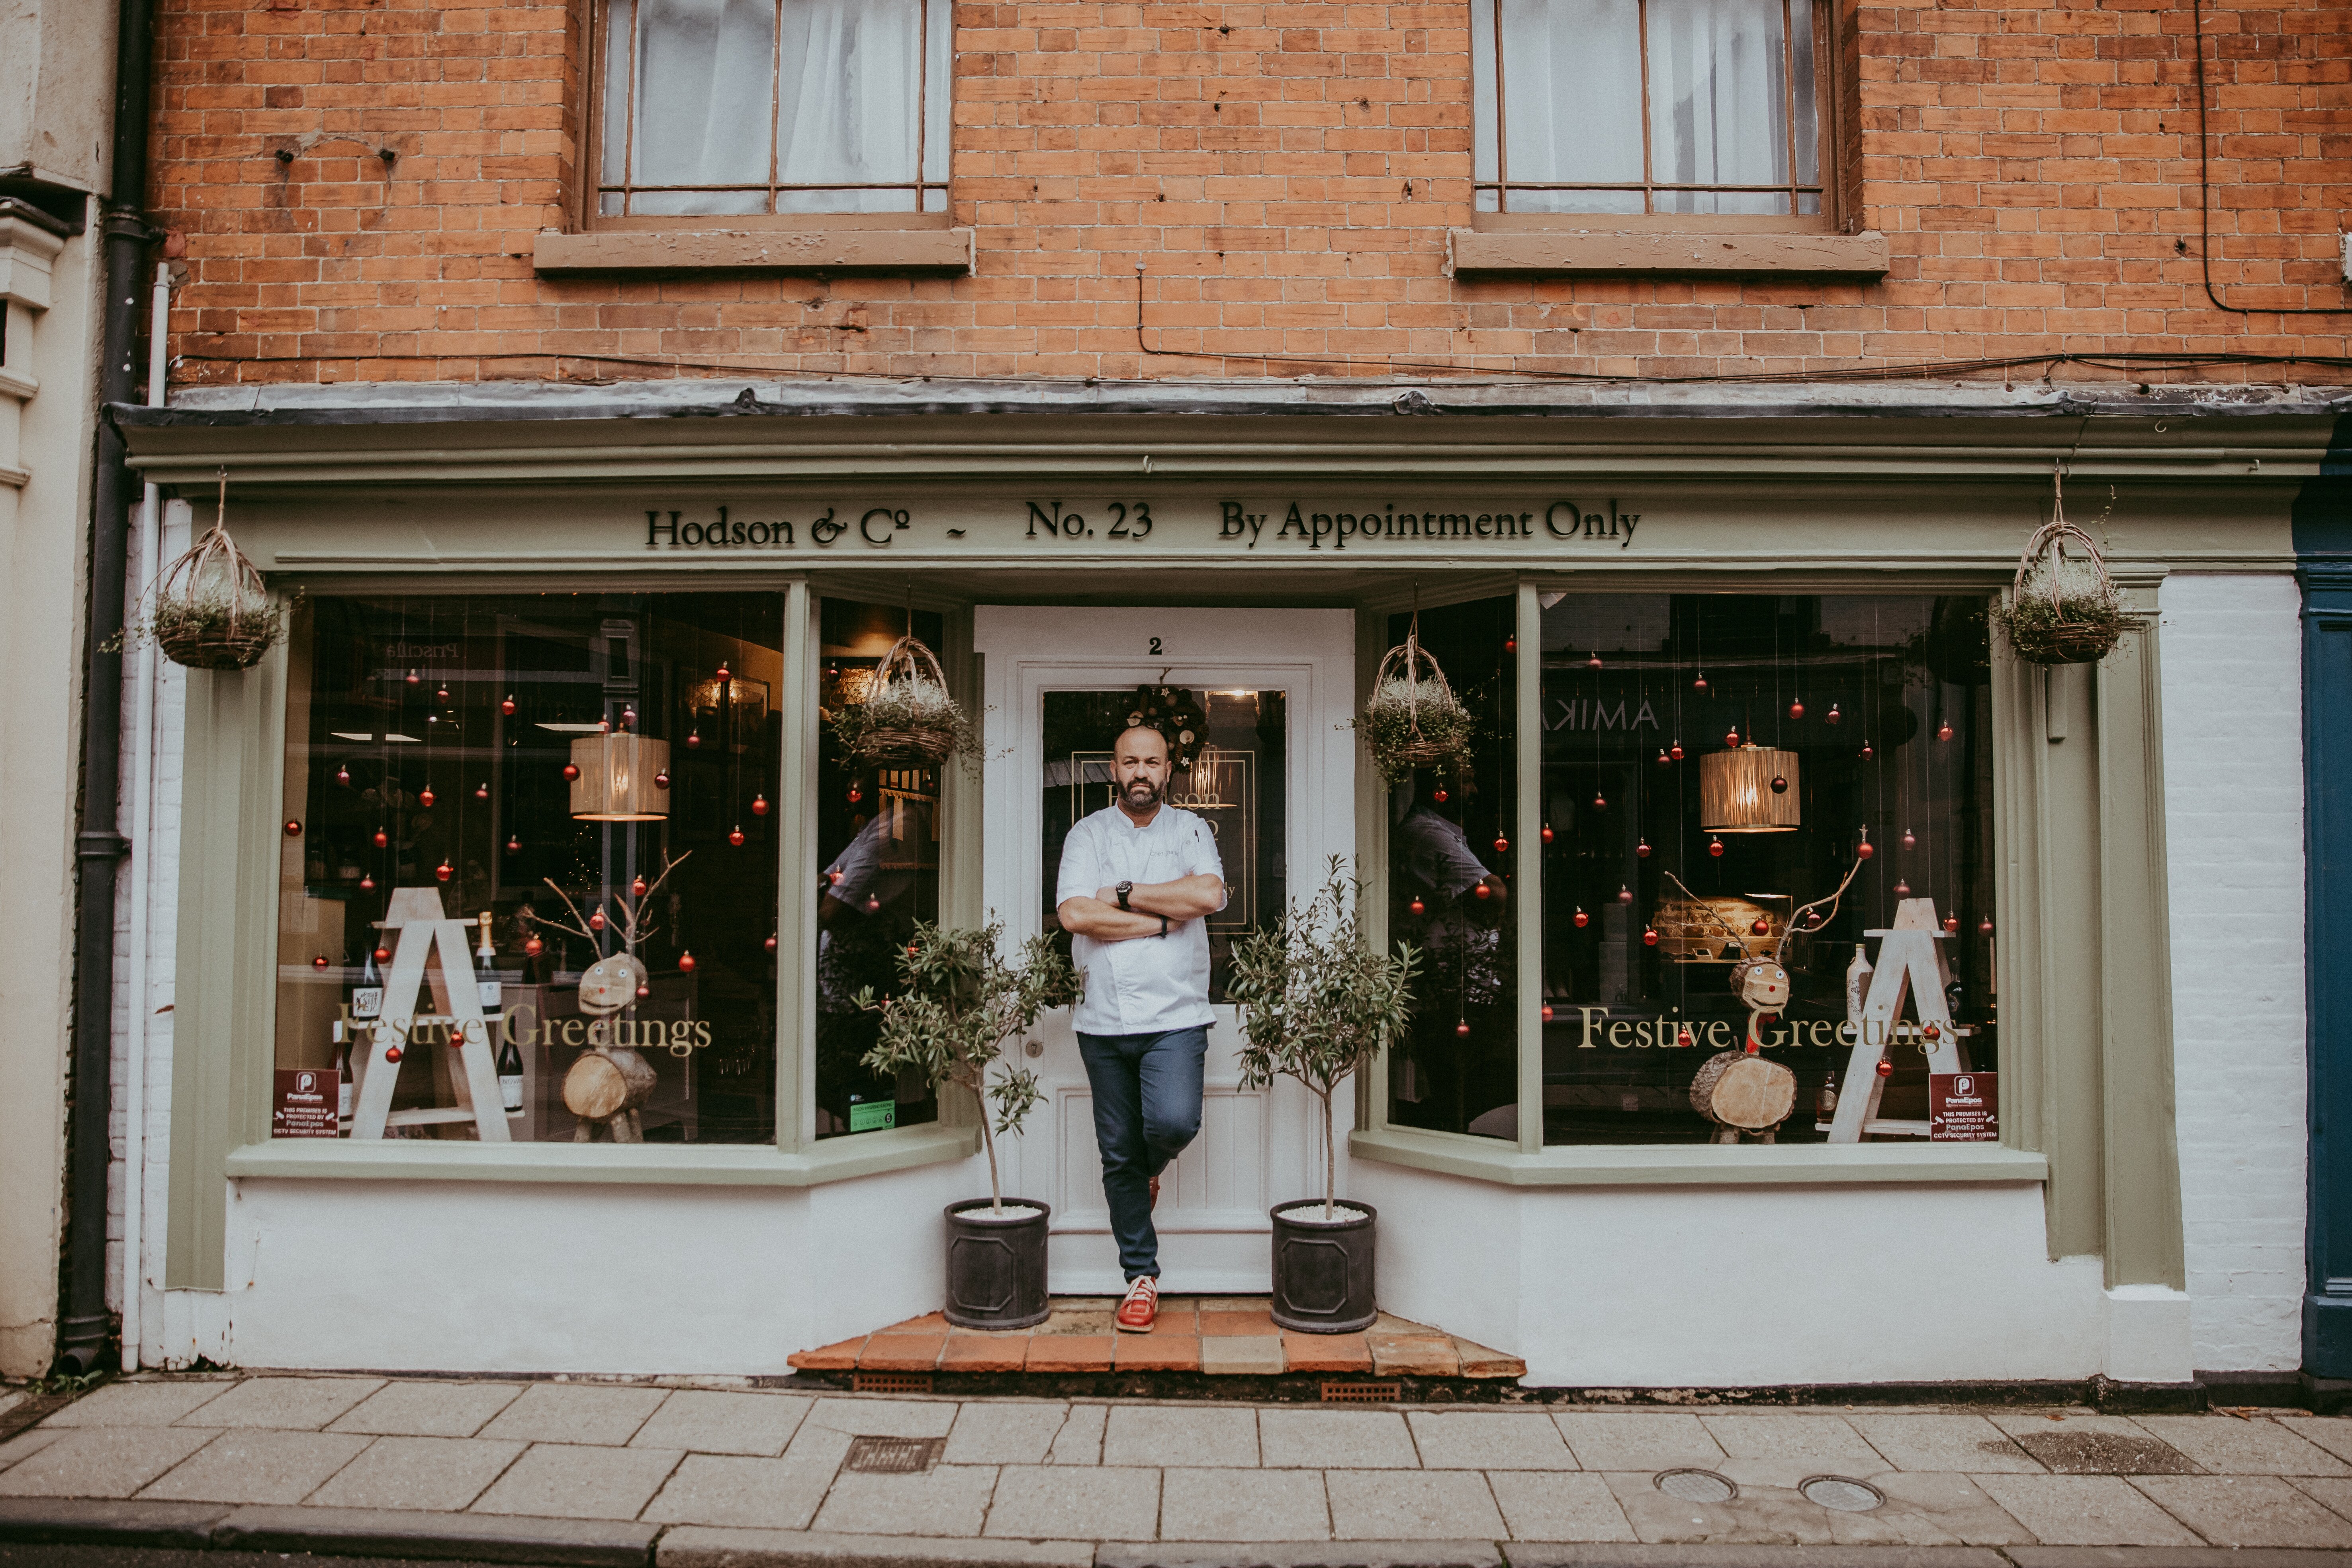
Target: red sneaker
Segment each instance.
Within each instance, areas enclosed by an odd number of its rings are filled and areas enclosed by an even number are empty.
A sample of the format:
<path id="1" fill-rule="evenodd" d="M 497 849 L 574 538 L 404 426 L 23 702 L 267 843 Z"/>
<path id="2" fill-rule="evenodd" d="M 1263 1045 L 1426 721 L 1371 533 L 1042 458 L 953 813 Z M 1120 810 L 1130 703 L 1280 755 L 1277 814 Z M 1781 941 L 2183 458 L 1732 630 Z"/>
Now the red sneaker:
<path id="1" fill-rule="evenodd" d="M 1157 1281 L 1150 1277 L 1139 1277 L 1130 1282 L 1128 1292 L 1115 1316 L 1115 1326 L 1119 1331 L 1150 1332 L 1157 1320 Z"/>

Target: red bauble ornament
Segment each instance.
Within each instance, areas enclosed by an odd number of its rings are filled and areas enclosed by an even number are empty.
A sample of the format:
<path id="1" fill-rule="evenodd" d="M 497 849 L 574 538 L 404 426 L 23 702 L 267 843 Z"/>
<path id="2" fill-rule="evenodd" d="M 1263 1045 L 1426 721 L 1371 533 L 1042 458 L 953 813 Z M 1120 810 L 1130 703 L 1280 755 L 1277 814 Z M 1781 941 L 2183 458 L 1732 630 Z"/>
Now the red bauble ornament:
<path id="1" fill-rule="evenodd" d="M 1592 803 L 1593 810 L 1606 810 L 1608 804 L 1604 795 L 1597 790 Z"/>
<path id="2" fill-rule="evenodd" d="M 567 782 L 575 781 L 580 777 L 581 771 L 576 764 L 567 762 L 562 769 L 562 775 Z"/>
<path id="3" fill-rule="evenodd" d="M 1906 827 L 1901 840 L 1902 847 L 1906 849 L 1916 847 L 1916 840 L 1912 831 Z"/>
<path id="4" fill-rule="evenodd" d="M 1944 930 L 1948 933 L 1957 933 L 1959 929 L 1959 921 L 1958 917 L 1948 915 L 1944 921 Z"/>
<path id="5" fill-rule="evenodd" d="M 1676 1044 L 1679 1048 L 1696 1048 L 1696 1039 L 1693 1032 L 1687 1024 L 1679 1026 Z"/>
<path id="6" fill-rule="evenodd" d="M 1495 848 L 1498 854 L 1507 854 L 1509 850 L 1509 844 L 1507 837 L 1498 836 L 1495 841 Z"/>
<path id="7" fill-rule="evenodd" d="M 1656 757 L 1656 763 L 1660 766 L 1665 766 L 1670 765 L 1671 760 L 1666 750 L 1661 747 Z"/>
<path id="8" fill-rule="evenodd" d="M 600 717 L 597 726 L 600 734 L 609 734 L 613 727 L 610 719 Z"/>
<path id="9" fill-rule="evenodd" d="M 1867 839 L 1867 829 L 1863 829 L 1862 838 L 1855 851 L 1857 858 L 1866 860 L 1874 856 L 1875 848 Z"/>
<path id="10" fill-rule="evenodd" d="M 527 939 L 523 944 L 524 952 L 528 956 L 536 957 L 543 953 L 545 945 L 543 940 L 534 934 Z"/>
<path id="11" fill-rule="evenodd" d="M 1554 829 L 1547 823 L 1541 827 L 1539 837 L 1542 843 L 1547 845 L 1554 842 Z"/>
<path id="12" fill-rule="evenodd" d="M 1694 689 L 1702 692 L 1708 690 L 1708 684 L 1703 671 L 1698 672 L 1694 682 Z"/>
<path id="13" fill-rule="evenodd" d="M 767 952 L 772 953 L 778 951 L 779 945 L 779 940 L 778 935 L 772 934 L 765 940 L 765 948 Z"/>
<path id="14" fill-rule="evenodd" d="M 1489 900 L 1492 895 L 1492 888 L 1488 882 L 1483 880 L 1476 884 L 1474 890 L 1475 897 L 1482 900 Z"/>
<path id="15" fill-rule="evenodd" d="M 1759 936 L 1763 936 L 1769 934 L 1769 921 L 1765 918 L 1759 917 L 1751 922 L 1750 930 L 1752 934 Z"/>
<path id="16" fill-rule="evenodd" d="M 1667 750 L 1667 756 L 1673 761 L 1677 762 L 1684 760 L 1685 752 L 1677 739 Z"/>
<path id="17" fill-rule="evenodd" d="M 1874 750 L 1866 740 L 1861 749 L 1861 755 L 1863 759 L 1869 760 L 1874 756 Z"/>
<path id="18" fill-rule="evenodd" d="M 515 714 L 518 709 L 518 705 L 514 697 L 510 694 L 501 701 L 499 707 L 502 714 L 509 717 Z"/>
<path id="19" fill-rule="evenodd" d="M 1932 1041 L 1939 1039 L 1942 1032 L 1939 1026 L 1932 1022 L 1928 1022 L 1922 1027 L 1922 1033 L 1927 1040 Z"/>
<path id="20" fill-rule="evenodd" d="M 865 910 L 870 913 L 878 911 L 881 907 L 881 902 L 877 895 L 869 894 L 864 905 Z"/>
<path id="21" fill-rule="evenodd" d="M 315 956 L 313 962 L 314 968 L 323 970 L 328 967 L 329 962 L 325 954 L 321 953 Z"/>
<path id="22" fill-rule="evenodd" d="M 519 852 L 521 847 L 518 837 L 510 837 L 506 846 L 506 852 L 511 855 Z"/>
<path id="23" fill-rule="evenodd" d="M 763 794 L 756 795 L 751 808 L 755 816 L 763 816 L 769 813 L 770 806 Z"/>
<path id="24" fill-rule="evenodd" d="M 1883 1055 L 1875 1065 L 1875 1073 L 1882 1078 L 1887 1078 L 1892 1076 L 1894 1070 L 1891 1060 Z"/>
<path id="25" fill-rule="evenodd" d="M 352 781 L 352 777 L 347 766 L 340 767 L 336 774 L 336 781 L 340 785 L 349 786 Z"/>
<path id="26" fill-rule="evenodd" d="M 1771 781 L 1771 789 L 1776 795 L 1785 794 L 1788 788 L 1788 781 L 1785 776 L 1776 775 Z"/>
<path id="27" fill-rule="evenodd" d="M 632 707 L 625 706 L 621 718 L 621 723 L 625 729 L 634 725 L 637 718 L 636 710 Z"/>
<path id="28" fill-rule="evenodd" d="M 919 944 L 910 942 L 906 949 L 909 957 L 919 956 Z"/>
<path id="29" fill-rule="evenodd" d="M 638 999 L 643 1000 L 650 997 L 651 993 L 649 984 L 640 984 L 636 989 L 635 994 Z"/>
<path id="30" fill-rule="evenodd" d="M 1801 700 L 1791 701 L 1789 712 L 1791 720 L 1802 720 L 1805 710 L 1804 706 Z"/>
<path id="31" fill-rule="evenodd" d="M 373 836 L 373 842 L 376 847 L 386 847 L 389 842 L 387 831 L 380 828 Z"/>
<path id="32" fill-rule="evenodd" d="M 743 846 L 746 841 L 746 836 L 739 824 L 731 829 L 728 837 L 731 847 L 740 847 Z"/>
<path id="33" fill-rule="evenodd" d="M 648 891 L 648 884 L 641 875 L 634 879 L 632 885 L 632 893 L 635 898 L 643 899 Z"/>
<path id="34" fill-rule="evenodd" d="M 376 886 L 372 875 L 366 875 L 361 879 L 360 887 L 362 891 L 373 891 Z"/>
<path id="35" fill-rule="evenodd" d="M 299 837 L 302 832 L 302 824 L 298 820 L 288 820 L 284 826 L 284 831 L 286 836 L 290 838 Z"/>
<path id="36" fill-rule="evenodd" d="M 700 742 L 698 728 L 690 730 L 689 735 L 687 739 L 686 745 L 690 749 L 698 748 Z"/>
<path id="37" fill-rule="evenodd" d="M 446 858 L 436 868 L 436 879 L 445 883 L 450 880 L 453 871 L 450 862 Z"/>
<path id="38" fill-rule="evenodd" d="M 1548 1023 L 1554 1020 L 1554 1009 L 1550 1005 L 1547 1004 L 1542 1005 L 1540 1012 L 1541 1021 Z"/>
<path id="39" fill-rule="evenodd" d="M 1596 650 L 1591 652 L 1587 661 L 1587 668 L 1597 670 L 1603 668 L 1603 662 Z"/>
<path id="40" fill-rule="evenodd" d="M 1726 747 L 1736 748 L 1739 745 L 1739 739 L 1738 730 L 1734 727 L 1727 731 L 1725 737 Z"/>
<path id="41" fill-rule="evenodd" d="M 1894 894 L 1898 898 L 1909 896 L 1912 890 L 1906 881 L 1898 877 L 1898 880 L 1893 889 Z"/>
<path id="42" fill-rule="evenodd" d="M 1616 900 L 1622 905 L 1629 905 L 1634 900 L 1629 886 L 1621 884 L 1621 889 Z"/>
<path id="43" fill-rule="evenodd" d="M 436 797 L 434 791 L 428 785 L 420 791 L 418 799 L 420 806 L 430 809 L 435 804 Z"/>
<path id="44" fill-rule="evenodd" d="M 1584 929 L 1589 923 L 1590 916 L 1581 907 L 1578 905 L 1572 917 L 1573 925 L 1579 929 Z"/>
<path id="45" fill-rule="evenodd" d="M 1940 723 L 1937 734 L 1937 741 L 1948 742 L 1953 738 L 1955 731 L 1953 727 L 1948 720 Z"/>
<path id="46" fill-rule="evenodd" d="M 1710 840 L 1707 852 L 1711 857 L 1719 858 L 1725 853 L 1725 847 L 1718 837 Z"/>
<path id="47" fill-rule="evenodd" d="M 373 952 L 374 960 L 380 965 L 390 962 L 393 955 L 390 948 L 383 946 L 378 946 Z"/>
<path id="48" fill-rule="evenodd" d="M 418 670 L 412 668 L 406 671 L 404 679 L 406 684 L 416 685 L 421 683 L 421 676 Z"/>
<path id="49" fill-rule="evenodd" d="M 592 911 L 586 922 L 592 931 L 600 932 L 606 928 L 607 921 L 601 907 Z"/>
<path id="50" fill-rule="evenodd" d="M 1467 1037 L 1470 1032 L 1470 1026 L 1465 1019 L 1457 1022 L 1455 1032 L 1458 1037 Z"/>
<path id="51" fill-rule="evenodd" d="M 1636 852 L 1637 858 L 1649 858 L 1652 852 L 1651 847 L 1643 839 L 1637 842 Z"/>
<path id="52" fill-rule="evenodd" d="M 846 798 L 849 803 L 854 805 L 859 803 L 862 799 L 862 789 L 859 784 L 853 783 L 846 793 Z"/>
<path id="53" fill-rule="evenodd" d="M 715 670 L 715 677 L 717 680 L 723 683 L 729 681 L 731 678 L 731 671 L 726 661 L 722 659 Z"/>
<path id="54" fill-rule="evenodd" d="M 1842 716 L 1838 703 L 1833 700 L 1832 708 L 1824 716 L 1823 721 L 1825 724 L 1835 725 L 1841 721 Z"/>
<path id="55" fill-rule="evenodd" d="M 387 1063 L 398 1063 L 403 1058 L 404 1053 L 402 1047 L 396 1045 L 385 1047 L 384 1058 Z"/>
<path id="56" fill-rule="evenodd" d="M 1425 914 L 1425 905 L 1420 898 L 1416 897 L 1411 900 L 1408 907 L 1411 913 L 1417 916 Z"/>
<path id="57" fill-rule="evenodd" d="M 1993 923 L 1989 917 L 1981 920 L 1978 929 L 1980 934 L 1990 935 L 1993 931 Z"/>
<path id="58" fill-rule="evenodd" d="M 1444 804 L 1448 800 L 1449 795 L 1446 789 L 1441 785 L 1433 792 L 1433 800 L 1439 804 Z"/>
<path id="59" fill-rule="evenodd" d="M 666 769 L 656 771 L 654 781 L 656 787 L 666 791 L 671 787 L 671 777 Z"/>
<path id="60" fill-rule="evenodd" d="M 436 689 L 436 700 L 445 705 L 449 701 L 450 694 L 446 687 L 443 685 Z"/>
<path id="61" fill-rule="evenodd" d="M 1654 947 L 1659 942 L 1659 934 L 1654 927 L 1645 927 L 1643 936 L 1643 945 Z"/>
<path id="62" fill-rule="evenodd" d="M 1504 649 L 1507 654 L 1516 653 L 1516 638 L 1515 635 L 1507 636 Z"/>

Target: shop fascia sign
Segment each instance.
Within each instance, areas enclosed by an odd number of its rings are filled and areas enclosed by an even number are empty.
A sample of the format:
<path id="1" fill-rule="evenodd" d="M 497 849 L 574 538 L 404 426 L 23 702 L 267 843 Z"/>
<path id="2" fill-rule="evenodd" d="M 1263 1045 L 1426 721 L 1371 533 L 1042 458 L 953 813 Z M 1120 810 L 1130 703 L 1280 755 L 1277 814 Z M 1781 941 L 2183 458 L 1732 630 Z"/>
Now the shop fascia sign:
<path id="1" fill-rule="evenodd" d="M 1598 504 L 1573 496 L 1515 502 L 1517 510 L 1493 510 L 1496 502 L 1345 503 L 1321 499 L 1275 501 L 1129 499 L 1100 500 L 1027 499 L 1015 510 L 976 521 L 969 510 L 958 509 L 959 526 L 919 517 L 910 506 L 831 506 L 800 518 L 742 514 L 727 503 L 708 513 L 683 508 L 646 509 L 645 545 L 648 551 L 751 552 L 801 549 L 876 551 L 893 548 L 905 534 L 913 542 L 965 542 L 984 545 L 1019 543 L 1030 549 L 1089 542 L 1113 550 L 1153 540 L 1155 546 L 1315 552 L 1372 548 L 1391 551 L 1515 542 L 1569 543 L 1592 549 L 1630 549 L 1643 514 L 1622 510 L 1613 496 Z"/>

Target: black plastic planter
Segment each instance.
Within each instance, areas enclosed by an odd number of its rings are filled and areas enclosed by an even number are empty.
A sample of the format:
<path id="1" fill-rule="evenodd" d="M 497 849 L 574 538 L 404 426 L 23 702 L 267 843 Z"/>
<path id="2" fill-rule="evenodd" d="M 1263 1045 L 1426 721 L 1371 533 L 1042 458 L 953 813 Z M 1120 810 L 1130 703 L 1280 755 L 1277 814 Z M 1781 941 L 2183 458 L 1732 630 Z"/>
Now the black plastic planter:
<path id="1" fill-rule="evenodd" d="M 992 1199 L 961 1201 L 947 1207 L 947 1298 L 944 1314 L 950 1324 L 971 1329 L 1001 1330 L 1031 1327 L 1048 1317 L 1047 1270 L 1048 1205 L 1025 1199 L 1004 1200 L 1039 1211 L 1025 1218 L 1001 1221 L 971 1216 L 991 1210 Z"/>
<path id="2" fill-rule="evenodd" d="M 1361 1331 L 1376 1321 L 1375 1265 L 1376 1210 L 1362 1202 L 1349 1200 L 1343 1205 L 1361 1212 L 1361 1217 L 1332 1224 L 1304 1223 L 1285 1218 L 1285 1211 L 1307 1206 L 1296 1201 L 1270 1210 L 1273 1227 L 1273 1321 L 1281 1328 L 1296 1331 L 1334 1333 Z M 1319 1215 L 1319 1200 L 1312 1209 Z"/>

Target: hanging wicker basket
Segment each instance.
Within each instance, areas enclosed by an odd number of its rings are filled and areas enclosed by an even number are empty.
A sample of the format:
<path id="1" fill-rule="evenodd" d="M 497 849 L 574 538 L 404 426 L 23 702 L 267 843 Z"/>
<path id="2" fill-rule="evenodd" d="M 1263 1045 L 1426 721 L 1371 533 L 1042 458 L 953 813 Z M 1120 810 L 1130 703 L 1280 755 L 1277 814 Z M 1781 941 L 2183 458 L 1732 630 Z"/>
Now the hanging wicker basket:
<path id="1" fill-rule="evenodd" d="M 933 767 L 972 744 L 969 721 L 948 691 L 943 668 L 930 648 L 909 634 L 894 642 L 875 669 L 864 702 L 844 705 L 834 719 L 835 736 L 846 756 L 870 763 L 917 763 Z"/>
<path id="2" fill-rule="evenodd" d="M 2010 595 L 1990 614 L 2021 660 L 2053 666 L 2096 662 L 2113 649 L 2129 621 L 2098 546 L 2086 532 L 2065 521 L 2062 493 L 2055 493 L 2052 519 L 2032 533 L 2021 555 Z M 2079 554 L 2068 553 L 2069 542 L 2079 547 Z"/>
<path id="3" fill-rule="evenodd" d="M 215 521 L 204 536 L 163 570 L 158 580 L 145 628 L 169 659 L 189 668 L 217 670 L 251 668 L 285 633 L 285 606 L 271 598 L 260 573 L 233 542 L 225 526 L 226 477 L 224 472 Z"/>
<path id="4" fill-rule="evenodd" d="M 1370 700 L 1357 722 L 1376 766 L 1390 783 L 1402 783 L 1422 768 L 1457 768 L 1469 748 L 1473 718 L 1455 695 L 1436 659 L 1419 644 L 1417 616 L 1404 643 L 1388 651 L 1378 669 Z"/>

